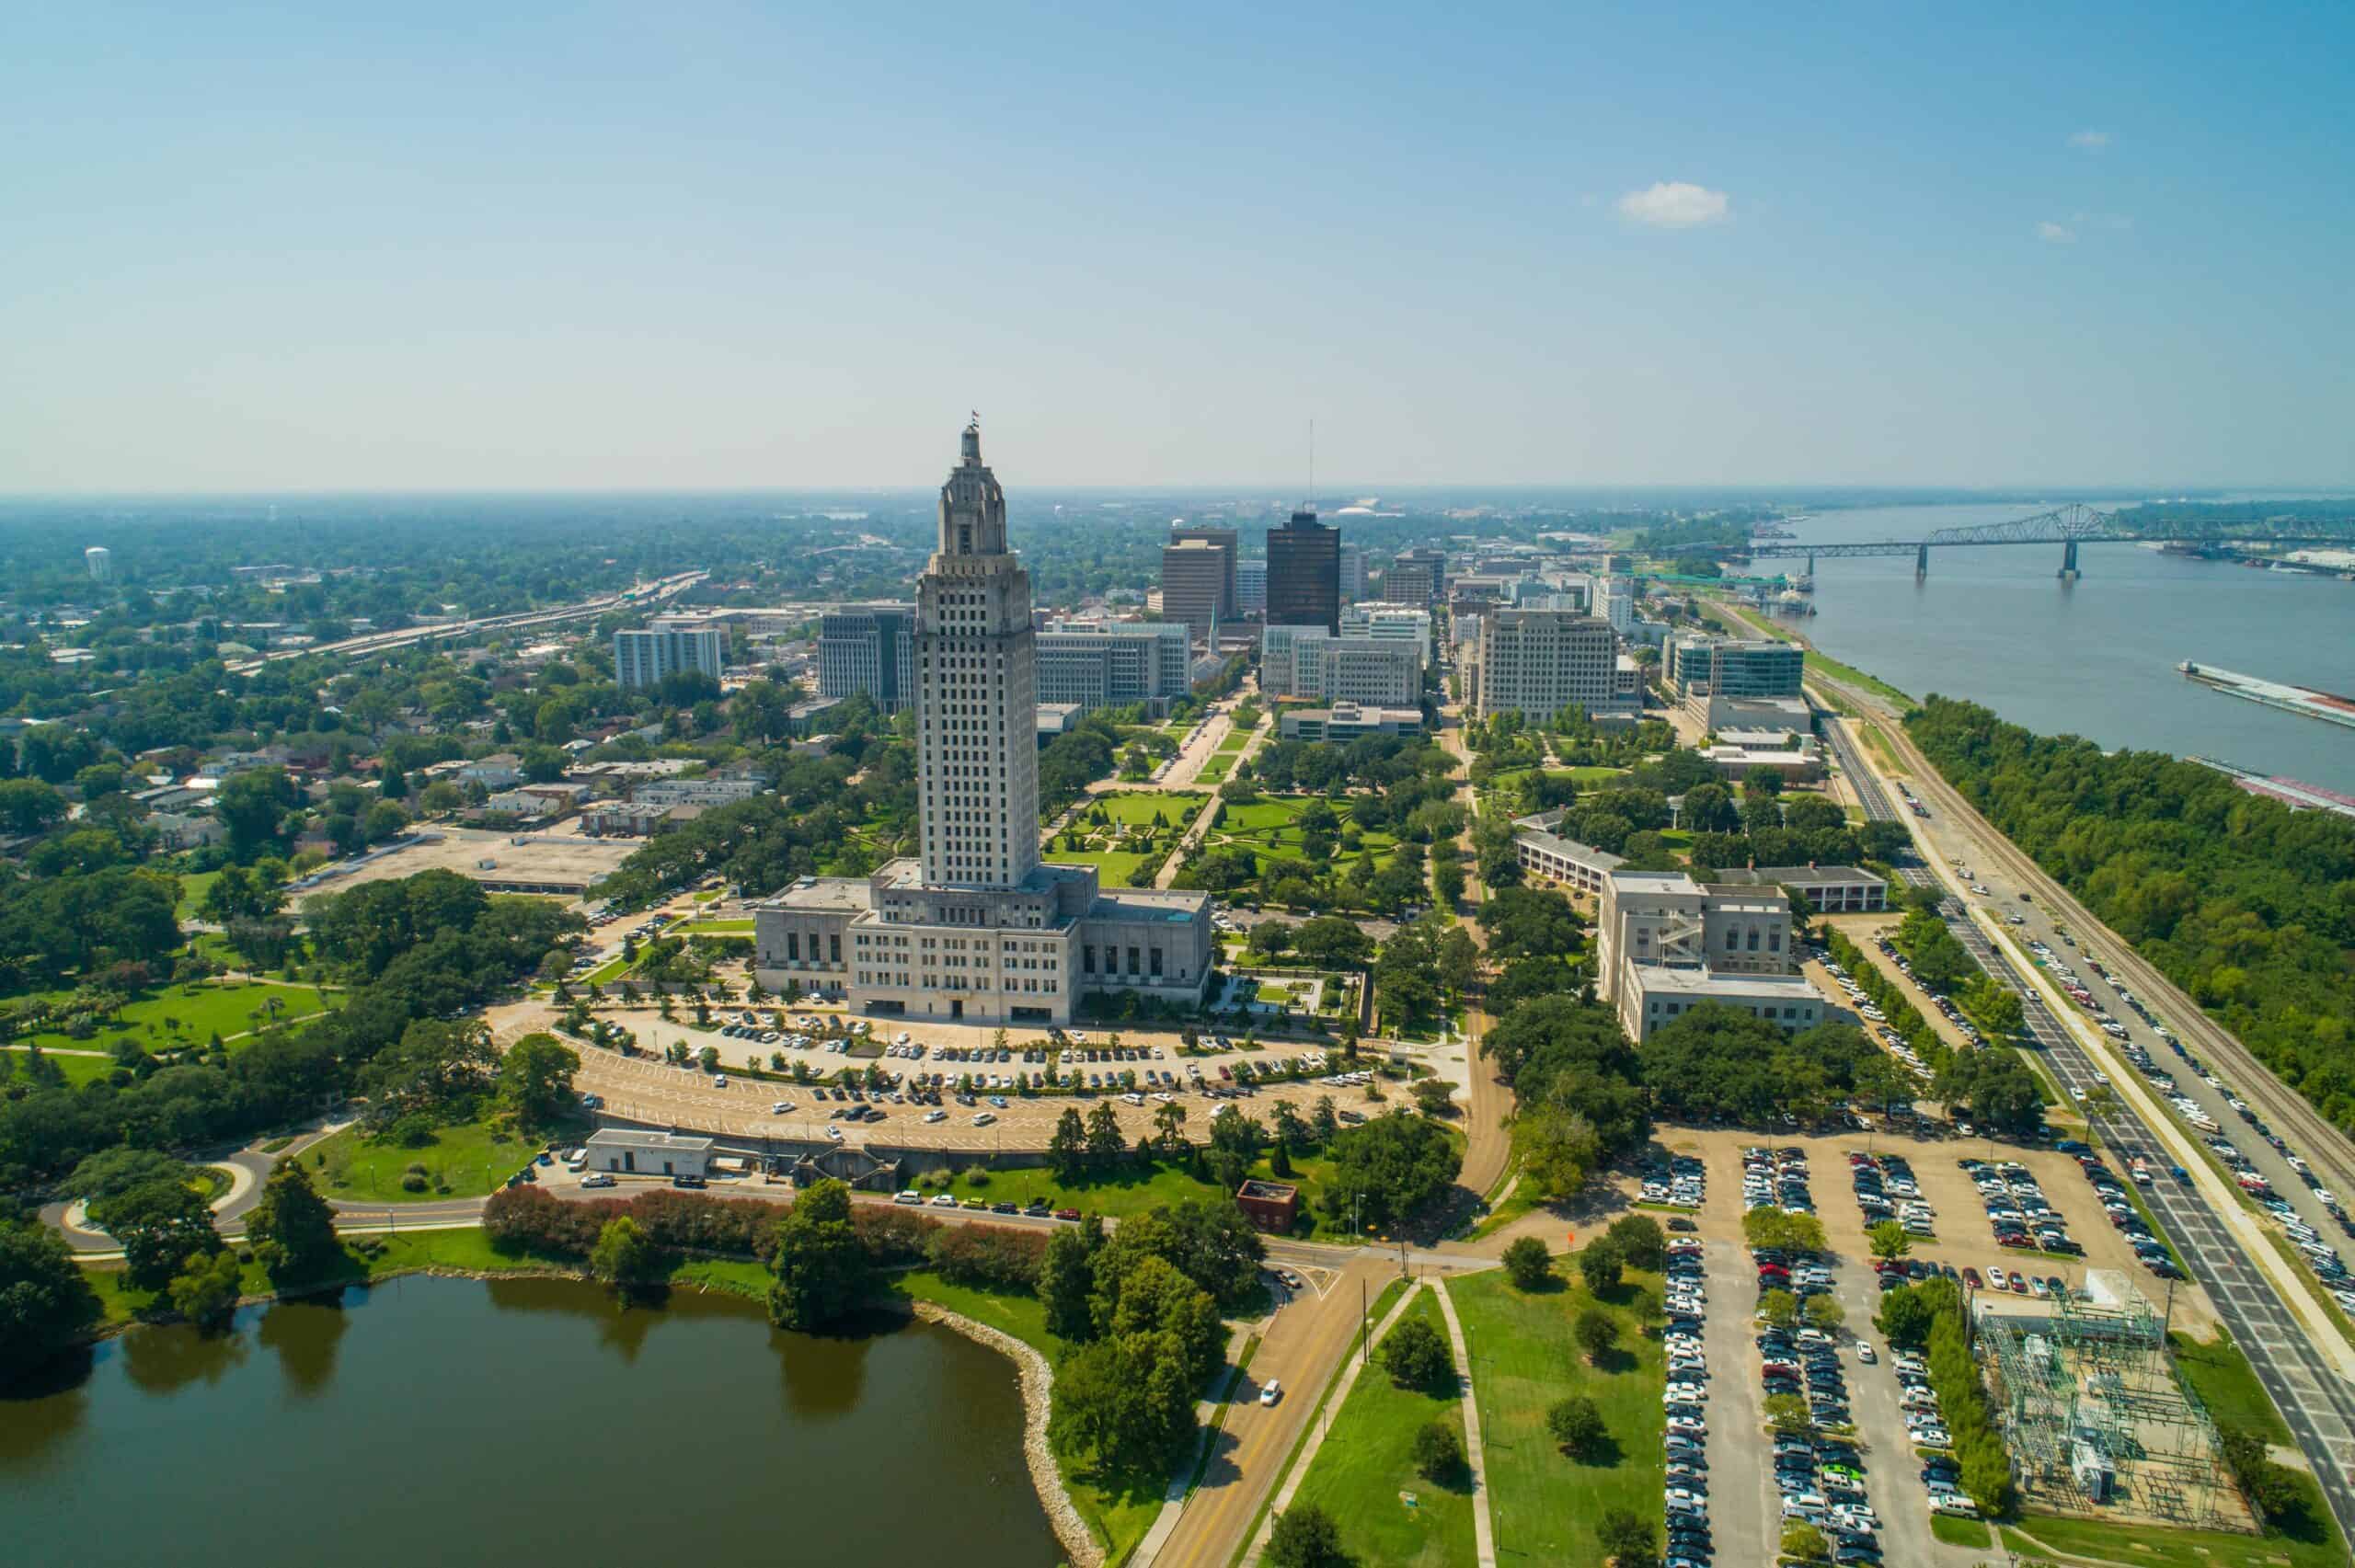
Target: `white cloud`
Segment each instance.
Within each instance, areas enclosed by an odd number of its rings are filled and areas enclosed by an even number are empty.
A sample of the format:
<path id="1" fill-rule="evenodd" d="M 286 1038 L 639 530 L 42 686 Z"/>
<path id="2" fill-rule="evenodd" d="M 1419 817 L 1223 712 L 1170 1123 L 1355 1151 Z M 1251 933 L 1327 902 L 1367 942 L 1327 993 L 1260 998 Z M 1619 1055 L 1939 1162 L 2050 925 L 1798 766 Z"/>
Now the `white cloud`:
<path id="1" fill-rule="evenodd" d="M 2076 240 L 2074 230 L 2057 223 L 2046 221 L 2039 223 L 2036 230 L 2039 238 L 2050 244 L 2062 245 L 2071 244 Z"/>
<path id="2" fill-rule="evenodd" d="M 2087 129 L 2074 132 L 2068 139 L 2068 145 L 2081 151 L 2097 153 L 2107 150 L 2112 142 L 2111 133 L 2106 131 Z"/>
<path id="3" fill-rule="evenodd" d="M 1660 228 L 1686 228 L 1729 221 L 1729 200 L 1725 193 L 1685 182 L 1659 182 L 1645 189 L 1628 192 L 1615 203 L 1622 216 L 1632 222 Z"/>

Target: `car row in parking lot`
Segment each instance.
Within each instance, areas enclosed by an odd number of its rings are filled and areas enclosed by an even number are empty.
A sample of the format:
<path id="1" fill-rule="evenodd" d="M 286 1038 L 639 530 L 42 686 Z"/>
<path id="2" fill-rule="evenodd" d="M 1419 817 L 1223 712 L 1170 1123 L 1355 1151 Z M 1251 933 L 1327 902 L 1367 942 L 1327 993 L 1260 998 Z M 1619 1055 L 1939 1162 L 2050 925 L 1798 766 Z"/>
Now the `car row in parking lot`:
<path id="1" fill-rule="evenodd" d="M 1700 1209 L 1706 1196 L 1706 1167 L 1701 1160 L 1686 1154 L 1654 1162 L 1644 1169 L 1638 1200 L 1643 1202 L 1688 1210 Z"/>
<path id="2" fill-rule="evenodd" d="M 1744 1210 L 1776 1207 L 1789 1215 L 1815 1215 L 1809 1184 L 1806 1150 L 1794 1147 L 1775 1150 L 1755 1146 L 1743 1149 Z"/>
<path id="3" fill-rule="evenodd" d="M 1816 1326 L 1782 1328 L 1767 1319 L 1763 1299 L 1770 1292 L 1785 1289 L 1804 1297 L 1832 1290 L 1830 1259 L 1812 1252 L 1762 1248 L 1752 1251 L 1761 1298 L 1756 1337 L 1763 1397 L 1803 1400 L 1812 1425 L 1806 1431 L 1775 1431 L 1772 1442 L 1773 1475 L 1780 1499 L 1780 1525 L 1808 1524 L 1824 1534 L 1837 1563 L 1872 1565 L 1882 1562 L 1878 1520 L 1866 1493 L 1866 1467 L 1856 1442 L 1843 1433 L 1853 1425 L 1844 1371 L 1834 1336 Z"/>
<path id="4" fill-rule="evenodd" d="M 1664 1427 L 1666 1562 L 1683 1568 L 1705 1568 L 1715 1561 L 1708 1507 L 1709 1476 L 1706 1446 L 1707 1364 L 1703 1337 L 1707 1299 L 1702 1242 L 1695 1237 L 1681 1235 L 1669 1239 L 1664 1289 L 1665 1327 L 1663 1336 L 1667 1385 L 1663 1392 Z"/>
<path id="5" fill-rule="evenodd" d="M 2026 1166 L 2016 1162 L 1988 1162 L 1966 1158 L 1957 1162 L 1981 1196 L 1995 1241 L 2000 1245 L 2026 1250 L 2032 1249 L 2074 1256 L 2083 1254 L 2084 1248 L 2068 1234 L 2064 1220 L 2041 1190 L 2040 1183 Z"/>
<path id="6" fill-rule="evenodd" d="M 1977 1517 L 1977 1507 L 1959 1489 L 1960 1469 L 1949 1452 L 1951 1439 L 1943 1424 L 1937 1397 L 1932 1387 L 1926 1364 L 1912 1352 L 1897 1351 L 1890 1357 L 1889 1370 L 1900 1390 L 1900 1403 L 1910 1439 L 1920 1448 L 1936 1450 L 1924 1459 L 1919 1473 L 1926 1487 L 1931 1511 L 1968 1517 Z"/>
<path id="7" fill-rule="evenodd" d="M 1875 1155 L 1853 1151 L 1848 1154 L 1853 1186 L 1866 1227 L 1890 1220 L 1900 1224 L 1910 1236 L 1927 1240 L 1935 1235 L 1935 1208 L 1923 1199 L 1910 1162 L 1901 1154 Z"/>

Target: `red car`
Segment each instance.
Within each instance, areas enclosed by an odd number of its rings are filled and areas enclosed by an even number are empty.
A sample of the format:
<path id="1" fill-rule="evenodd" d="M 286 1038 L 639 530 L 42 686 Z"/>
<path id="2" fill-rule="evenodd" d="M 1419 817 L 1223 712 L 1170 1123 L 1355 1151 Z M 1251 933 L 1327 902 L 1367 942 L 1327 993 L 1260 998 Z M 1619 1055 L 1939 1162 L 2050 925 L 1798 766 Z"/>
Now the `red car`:
<path id="1" fill-rule="evenodd" d="M 1970 1288 L 1980 1288 L 1983 1285 L 1981 1276 L 1974 1267 L 1965 1266 L 1960 1270 L 1963 1282 Z"/>
<path id="2" fill-rule="evenodd" d="M 1076 1221 L 1081 1219 L 1081 1212 L 1074 1207 L 1064 1207 L 1055 1211 L 1054 1218 L 1060 1220 Z"/>

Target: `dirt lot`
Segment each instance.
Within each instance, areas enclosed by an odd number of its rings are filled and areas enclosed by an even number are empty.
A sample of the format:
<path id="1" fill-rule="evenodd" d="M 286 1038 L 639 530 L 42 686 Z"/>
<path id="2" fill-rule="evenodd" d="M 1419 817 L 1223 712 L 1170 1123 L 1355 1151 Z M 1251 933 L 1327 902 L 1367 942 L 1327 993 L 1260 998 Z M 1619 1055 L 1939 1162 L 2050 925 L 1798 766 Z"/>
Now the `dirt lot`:
<path id="1" fill-rule="evenodd" d="M 328 878 L 311 891 L 339 892 L 366 882 L 410 876 L 428 870 L 448 870 L 497 887 L 540 885 L 561 895 L 579 896 L 594 881 L 611 874 L 642 841 L 629 839 L 594 839 L 579 834 L 576 824 L 568 822 L 522 832 L 527 842 L 516 843 L 517 832 L 429 826 L 421 841 L 373 858 L 352 871 Z"/>
<path id="2" fill-rule="evenodd" d="M 746 1138 L 823 1140 L 829 1121 L 807 1087 L 732 1073 L 755 1053 L 764 1066 L 775 1049 L 828 1075 L 872 1059 L 887 1071 L 986 1072 L 1009 1074 L 1040 1065 L 1019 1060 L 1022 1047 L 1039 1037 L 1025 1031 L 1006 1035 L 1015 1062 L 987 1065 L 943 1059 L 941 1047 L 986 1047 L 997 1032 L 990 1028 L 876 1020 L 878 1044 L 904 1032 L 934 1047 L 922 1060 L 856 1057 L 824 1050 L 758 1044 L 661 1021 L 650 1011 L 605 1014 L 637 1032 L 640 1047 L 658 1054 L 673 1039 L 698 1050 L 707 1043 L 721 1051 L 725 1089 L 698 1069 L 684 1070 L 646 1057 L 626 1058 L 585 1047 L 576 1082 L 582 1091 L 604 1095 L 610 1114 L 634 1121 Z M 884 1122 L 838 1122 L 845 1141 L 905 1147 L 1032 1150 L 1043 1149 L 1064 1108 L 1110 1103 L 1130 1139 L 1152 1129 L 1159 1105 L 1141 1085 L 1144 1104 L 1129 1105 L 1117 1092 L 1079 1095 L 1049 1093 L 1028 1100 L 1004 1090 L 1005 1106 L 962 1105 L 945 1094 L 940 1122 L 923 1120 L 933 1107 L 883 1103 Z M 1248 1098 L 1213 1101 L 1199 1091 L 1177 1092 L 1189 1136 L 1200 1141 L 1215 1112 L 1229 1103 L 1266 1123 L 1277 1099 L 1290 1100 L 1305 1117 L 1322 1096 L 1332 1096 L 1337 1111 L 1378 1116 L 1407 1100 L 1403 1083 L 1384 1083 L 1382 1102 L 1370 1100 L 1364 1085 L 1329 1085 L 1312 1081 L 1261 1087 Z M 1260 1069 L 1315 1052 L 1315 1047 L 1292 1043 L 1184 1057 L 1175 1032 L 1120 1031 L 1122 1047 L 1159 1047 L 1164 1055 L 1143 1062 L 1077 1064 L 1080 1071 L 1137 1070 L 1153 1068 L 1186 1078 L 1189 1063 L 1200 1067 L 1203 1085 L 1229 1085 L 1219 1068 L 1247 1059 Z M 494 1036 L 503 1045 L 530 1030 L 548 1027 L 555 1014 L 543 1004 L 529 1003 L 493 1012 Z M 1462 1081 L 1436 1053 L 1417 1053 L 1444 1077 Z M 1089 1029 L 1087 1044 L 1102 1049 L 1110 1033 Z M 1330 1071 L 1348 1070 L 1336 1047 L 1327 1059 Z M 769 1108 L 778 1101 L 792 1101 L 794 1111 L 773 1116 Z M 1377 1059 L 1368 1052 L 1358 1067 L 1369 1070 Z M 976 1127 L 974 1118 L 986 1111 L 993 1124 Z"/>
<path id="3" fill-rule="evenodd" d="M 1760 1133 L 1663 1127 L 1656 1139 L 1671 1151 L 1697 1155 L 1706 1166 L 1708 1200 L 1696 1219 L 1702 1236 L 1740 1242 L 1741 1149 L 1754 1144 L 1802 1148 L 1808 1153 L 1811 1193 L 1831 1249 L 1844 1258 L 1868 1259 L 1863 1218 L 1847 1177 L 1850 1150 L 1901 1154 L 1910 1162 L 1925 1200 L 1936 1209 L 1936 1239 L 1916 1242 L 1913 1255 L 1936 1263 L 1985 1269 L 1994 1265 L 2080 1284 L 2087 1268 L 2118 1269 L 2155 1301 L 2165 1299 L 2165 1284 L 2143 1269 L 2102 1211 L 2074 1158 L 2055 1152 L 1979 1139 L 1934 1139 L 1885 1133 L 1767 1137 Z M 2012 1253 L 1996 1245 L 1979 1195 L 1957 1162 L 1961 1158 L 2016 1160 L 2029 1169 L 2087 1255 L 2074 1260 Z M 2208 1336 L 2218 1325 L 2213 1308 L 2196 1283 L 2177 1282 L 2174 1298 L 2175 1325 Z"/>

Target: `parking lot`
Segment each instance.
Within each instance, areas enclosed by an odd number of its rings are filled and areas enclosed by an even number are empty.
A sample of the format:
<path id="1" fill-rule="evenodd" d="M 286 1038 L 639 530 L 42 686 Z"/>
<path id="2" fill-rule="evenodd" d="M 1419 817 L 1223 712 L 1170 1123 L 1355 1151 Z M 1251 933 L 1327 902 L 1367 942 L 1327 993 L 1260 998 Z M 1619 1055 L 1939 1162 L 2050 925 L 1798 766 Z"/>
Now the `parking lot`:
<path id="1" fill-rule="evenodd" d="M 1120 1059 L 1085 1060 L 1086 1051 L 1109 1059 L 1113 1036 L 1095 1030 L 1071 1031 L 1069 1047 L 1046 1047 L 1034 1034 L 1008 1034 L 1004 1061 L 971 1059 L 983 1053 L 998 1056 L 995 1029 L 875 1020 L 867 1056 L 828 1047 L 844 1043 L 814 1038 L 806 1046 L 720 1035 L 645 1012 L 607 1015 L 637 1033 L 638 1056 L 583 1047 L 576 1086 L 603 1098 L 605 1113 L 619 1119 L 757 1140 L 827 1141 L 833 1127 L 844 1144 L 982 1150 L 1044 1149 L 1063 1110 L 1109 1104 L 1130 1141 L 1153 1131 L 1164 1104 L 1184 1109 L 1186 1136 L 1200 1142 L 1216 1111 L 1230 1104 L 1267 1126 L 1278 1101 L 1289 1102 L 1304 1120 L 1328 1096 L 1341 1121 L 1368 1117 L 1409 1102 L 1403 1082 L 1373 1082 L 1371 1057 L 1353 1065 L 1314 1046 L 1293 1044 L 1184 1056 L 1177 1035 L 1119 1031 Z M 818 1076 L 874 1068 L 900 1083 L 861 1101 L 819 1099 L 814 1086 L 744 1075 L 745 1058 L 756 1058 L 764 1069 L 776 1051 Z M 1010 1082 L 1017 1073 L 1042 1074 L 1051 1059 L 1059 1076 L 1136 1074 L 1135 1087 L 1098 1085 L 1085 1093 L 1052 1091 L 1024 1097 Z M 493 1028 L 502 1043 L 554 1022 L 545 1005 L 500 1009 Z M 672 1043 L 720 1052 L 716 1072 L 668 1064 L 661 1055 Z M 910 1097 L 913 1078 L 937 1072 L 945 1079 L 936 1105 Z M 984 1075 L 990 1082 L 961 1104 L 953 1088 L 960 1074 Z M 1310 1077 L 1268 1083 L 1263 1078 L 1298 1059 Z M 923 1055 L 890 1055 L 903 1032 Z M 763 1034 L 776 1010 L 762 1008 Z M 869 1119 L 847 1119 L 854 1107 Z"/>

